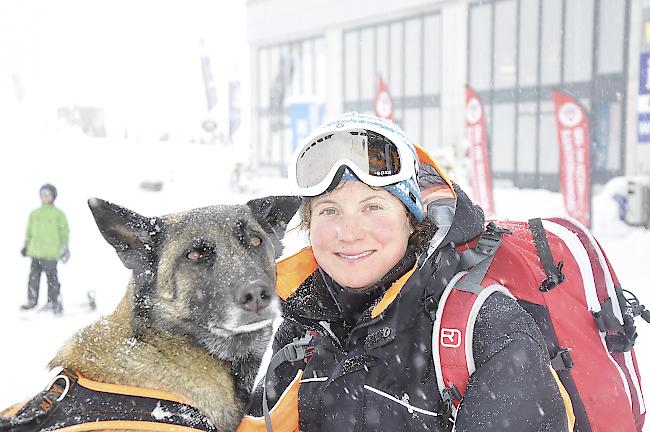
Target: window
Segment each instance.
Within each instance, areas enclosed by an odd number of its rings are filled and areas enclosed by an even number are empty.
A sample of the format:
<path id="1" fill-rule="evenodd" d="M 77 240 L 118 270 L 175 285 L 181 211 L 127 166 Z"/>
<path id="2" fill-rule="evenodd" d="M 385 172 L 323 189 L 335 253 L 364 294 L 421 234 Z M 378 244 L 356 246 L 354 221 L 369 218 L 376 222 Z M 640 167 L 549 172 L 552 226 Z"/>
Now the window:
<path id="1" fill-rule="evenodd" d="M 484 90 L 490 88 L 491 80 L 491 58 L 492 54 L 490 41 L 492 28 L 491 15 L 491 4 L 484 5 L 475 5 L 470 8 L 470 46 L 469 53 L 470 57 L 469 66 L 470 73 L 469 80 L 475 90 Z"/>
<path id="2" fill-rule="evenodd" d="M 623 68 L 624 26 L 625 14 L 625 10 L 621 5 L 621 0 L 600 0 L 599 34 L 598 41 L 599 45 L 598 72 L 602 74 L 607 73 L 611 73 L 622 72 Z"/>
<path id="3" fill-rule="evenodd" d="M 598 169 L 618 170 L 622 167 L 620 158 L 621 146 L 619 138 L 621 133 L 621 102 L 601 102 L 594 105 L 594 135 L 592 138 L 592 146 L 594 153 L 592 158 L 593 164 L 593 168 Z"/>
<path id="4" fill-rule="evenodd" d="M 345 101 L 357 101 L 359 97 L 359 59 L 359 34 L 356 32 L 346 32 L 344 39 L 344 56 L 345 79 L 344 83 Z"/>
<path id="5" fill-rule="evenodd" d="M 377 60 L 377 74 L 383 78 L 384 82 L 389 82 L 389 61 L 390 57 L 389 48 L 389 30 L 387 25 L 380 25 L 376 30 L 377 46 L 376 44 Z"/>
<path id="6" fill-rule="evenodd" d="M 438 15 L 424 17 L 423 27 L 424 39 L 423 65 L 424 75 L 422 79 L 424 85 L 423 92 L 426 94 L 435 94 L 440 92 L 441 72 L 441 58 L 440 19 Z"/>
<path id="7" fill-rule="evenodd" d="M 495 104 L 493 108 L 494 113 L 493 118 L 492 138 L 491 147 L 491 164 L 492 168 L 495 172 L 508 173 L 514 171 L 514 130 L 513 126 L 515 119 L 514 103 L 506 103 L 504 104 Z"/>
<path id="8" fill-rule="evenodd" d="M 556 121 L 554 116 L 552 103 L 550 102 L 543 102 L 540 106 L 540 122 L 539 139 L 540 145 L 539 164 L 541 172 L 547 174 L 557 174 L 559 171 L 559 155 L 557 131 Z M 552 190 L 554 185 L 541 185 L 547 187 Z"/>
<path id="9" fill-rule="evenodd" d="M 284 167 L 292 146 L 291 123 L 288 102 L 292 96 L 325 96 L 326 81 L 325 47 L 323 38 L 311 38 L 259 48 L 257 52 L 257 84 L 255 99 L 257 103 L 257 134 L 256 139 L 258 162 Z"/>
<path id="10" fill-rule="evenodd" d="M 263 145 L 270 142 L 270 130 L 269 119 L 268 115 L 261 115 L 259 119 L 259 125 L 257 147 L 257 151 L 261 159 L 268 161 L 271 159 L 271 146 L 267 145 Z"/>
<path id="11" fill-rule="evenodd" d="M 404 58 L 403 29 L 403 22 L 398 22 L 390 25 L 390 82 L 389 87 L 392 97 L 401 97 L 403 94 L 403 78 Z"/>
<path id="12" fill-rule="evenodd" d="M 514 87 L 516 83 L 516 40 L 514 36 L 516 35 L 516 2 L 513 0 L 495 2 L 495 18 L 494 63 L 494 88 L 507 88 Z"/>
<path id="13" fill-rule="evenodd" d="M 562 4 L 562 0 L 543 0 L 542 19 L 542 32 L 541 36 L 542 40 L 541 53 L 541 82 L 544 84 L 558 84 L 560 80 L 561 54 L 561 42 Z"/>
<path id="14" fill-rule="evenodd" d="M 306 40 L 301 43 L 301 65 L 300 69 L 302 73 L 301 94 L 306 95 L 314 95 L 315 93 L 314 85 L 315 85 L 314 78 L 315 74 L 314 69 L 314 54 L 313 50 L 314 42 L 313 40 Z"/>
<path id="15" fill-rule="evenodd" d="M 607 148 L 607 160 L 605 166 L 607 169 L 616 171 L 620 170 L 622 166 L 621 155 L 621 140 L 620 140 L 622 124 L 622 107 L 620 102 L 614 102 L 609 104 L 609 119 L 608 124 L 609 128 Z"/>
<path id="16" fill-rule="evenodd" d="M 430 149 L 442 146 L 444 144 L 440 142 L 441 133 L 440 114 L 440 108 L 425 108 L 423 111 L 422 138 L 419 144 L 426 149 Z"/>
<path id="17" fill-rule="evenodd" d="M 290 45 L 289 46 L 289 52 L 288 56 L 289 60 L 287 75 L 289 83 L 287 96 L 295 96 L 304 94 L 303 91 L 303 80 L 304 72 L 301 66 L 301 59 L 303 54 L 301 48 L 302 48 L 300 43 L 295 43 Z"/>
<path id="18" fill-rule="evenodd" d="M 419 17 L 415 19 L 411 19 L 405 22 L 405 39 L 404 66 L 405 81 L 404 82 L 404 96 L 418 96 L 422 94 L 421 88 L 422 84 L 421 69 L 422 71 L 422 21 Z"/>
<path id="19" fill-rule="evenodd" d="M 564 81 L 569 82 L 586 81 L 591 79 L 592 75 L 592 55 L 593 33 L 593 23 L 594 7 L 593 0 L 572 0 L 566 3 L 564 64 L 565 72 Z"/>
<path id="20" fill-rule="evenodd" d="M 314 73 L 315 89 L 315 95 L 320 97 L 323 101 L 325 99 L 327 82 L 326 77 L 327 77 L 325 49 L 325 44 L 324 39 L 320 38 L 315 40 L 314 47 L 314 55 L 316 59 L 315 63 L 316 65 Z"/>
<path id="21" fill-rule="evenodd" d="M 404 130 L 406 134 L 413 142 L 417 143 L 421 143 L 421 109 L 405 109 L 403 116 L 401 120 L 400 125 Z"/>
<path id="22" fill-rule="evenodd" d="M 516 161 L 518 173 L 534 174 L 536 170 L 536 103 L 530 102 L 519 104 L 517 136 L 517 159 Z"/>
<path id="23" fill-rule="evenodd" d="M 361 31 L 360 36 L 359 56 L 360 64 L 360 75 L 361 99 L 370 99 L 374 98 L 376 87 L 375 62 L 375 49 L 374 28 L 368 28 Z"/>
<path id="24" fill-rule="evenodd" d="M 393 105 L 393 117 L 405 130 L 411 139 L 420 142 L 427 133 L 432 139 L 435 134 L 440 135 L 440 119 L 430 119 L 431 115 L 441 115 L 439 110 L 424 110 L 439 105 L 439 93 L 441 86 L 440 59 L 441 55 L 440 14 L 430 13 L 412 17 L 346 30 L 344 34 L 345 59 L 344 110 L 349 111 L 354 110 L 370 113 L 374 112 L 374 101 L 380 75 L 388 87 Z"/>
<path id="25" fill-rule="evenodd" d="M 269 93 L 270 87 L 270 81 L 271 73 L 270 68 L 269 49 L 262 49 L 259 51 L 258 62 L 259 78 L 258 101 L 258 106 L 263 109 L 268 109 L 270 97 Z"/>
<path id="26" fill-rule="evenodd" d="M 537 84 L 538 52 L 538 37 L 539 7 L 538 0 L 521 0 L 520 7 L 520 21 L 519 30 L 520 34 L 519 51 L 519 86 L 532 86 Z"/>
<path id="27" fill-rule="evenodd" d="M 594 180 L 600 182 L 621 173 L 625 131 L 623 110 L 627 79 L 623 74 L 625 69 L 626 23 L 633 2 L 629 0 L 470 0 L 468 12 L 468 82 L 478 93 L 484 104 L 494 172 L 505 177 L 513 176 L 514 184 L 547 188 L 557 191 L 559 157 L 558 140 L 551 96 L 553 88 L 561 88 L 581 98 L 580 102 L 588 109 L 593 105 L 592 128 L 595 153 L 592 166 Z M 428 136 L 427 123 L 423 123 L 423 135 Z"/>

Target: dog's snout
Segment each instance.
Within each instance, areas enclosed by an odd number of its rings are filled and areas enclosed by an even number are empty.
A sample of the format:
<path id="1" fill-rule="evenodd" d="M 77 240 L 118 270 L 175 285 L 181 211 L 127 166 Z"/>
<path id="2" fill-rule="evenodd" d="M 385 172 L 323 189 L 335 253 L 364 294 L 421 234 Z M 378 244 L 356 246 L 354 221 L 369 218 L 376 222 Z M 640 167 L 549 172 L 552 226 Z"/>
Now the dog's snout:
<path id="1" fill-rule="evenodd" d="M 264 285 L 254 284 L 246 287 L 241 290 L 238 297 L 238 301 L 242 308 L 248 311 L 257 312 L 267 307 L 271 302 L 274 296 L 272 288 Z"/>

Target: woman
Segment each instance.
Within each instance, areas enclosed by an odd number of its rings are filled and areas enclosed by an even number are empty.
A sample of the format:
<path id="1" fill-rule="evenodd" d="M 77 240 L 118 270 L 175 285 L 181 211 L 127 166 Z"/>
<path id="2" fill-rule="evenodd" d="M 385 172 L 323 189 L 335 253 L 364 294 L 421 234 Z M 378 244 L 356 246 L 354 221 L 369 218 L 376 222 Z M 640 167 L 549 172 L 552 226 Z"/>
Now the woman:
<path id="1" fill-rule="evenodd" d="M 541 334 L 531 317 L 511 298 L 499 293 L 492 293 L 479 312 L 473 335 L 473 349 L 476 367 L 458 410 L 438 391 L 436 372 L 432 358 L 432 333 L 436 302 L 456 268 L 456 262 L 440 258 L 455 255 L 454 247 L 480 234 L 484 228 L 483 215 L 424 152 L 415 148 L 396 125 L 376 118 L 357 114 L 346 114 L 316 130 L 296 151 L 289 167 L 290 177 L 304 199 L 300 212 L 312 246 L 278 263 L 278 292 L 283 301 L 283 322 L 274 339 L 274 355 L 265 379 L 266 385 L 255 390 L 248 415 L 237 430 L 316 431 L 452 431 L 565 431 L 569 429 L 567 412 L 549 366 L 549 358 Z"/>

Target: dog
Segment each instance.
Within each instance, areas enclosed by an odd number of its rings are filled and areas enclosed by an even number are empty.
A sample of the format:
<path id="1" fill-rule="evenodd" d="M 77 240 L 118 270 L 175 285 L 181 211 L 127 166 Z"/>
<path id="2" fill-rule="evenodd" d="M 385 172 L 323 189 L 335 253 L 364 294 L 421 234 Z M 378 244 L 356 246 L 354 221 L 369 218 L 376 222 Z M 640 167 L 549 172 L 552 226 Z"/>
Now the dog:
<path id="1" fill-rule="evenodd" d="M 88 203 L 100 232 L 132 274 L 126 294 L 113 313 L 79 331 L 63 346 L 48 367 L 63 368 L 50 387 L 0 421 L 0 430 L 27 431 L 73 428 L 81 421 L 83 430 L 165 430 L 159 428 L 146 429 L 150 421 L 189 429 L 168 429 L 233 431 L 241 421 L 260 365 L 273 333 L 272 321 L 279 315 L 279 302 L 275 293 L 275 259 L 281 255 L 283 237 L 287 224 L 300 205 L 300 198 L 282 196 L 253 199 L 245 205 L 212 206 L 160 217 L 145 217 L 118 205 L 96 198 L 90 199 Z M 97 429 L 83 429 L 95 421 Z M 76 390 L 78 401 L 71 399 Z"/>

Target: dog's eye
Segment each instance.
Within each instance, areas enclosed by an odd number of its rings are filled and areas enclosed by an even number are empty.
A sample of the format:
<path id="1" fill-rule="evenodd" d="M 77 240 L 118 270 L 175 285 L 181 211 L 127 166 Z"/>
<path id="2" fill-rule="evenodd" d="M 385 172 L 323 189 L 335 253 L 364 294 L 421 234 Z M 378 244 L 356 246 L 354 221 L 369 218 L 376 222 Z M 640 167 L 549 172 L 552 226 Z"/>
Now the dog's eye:
<path id="1" fill-rule="evenodd" d="M 194 261 L 199 260 L 202 256 L 202 255 L 199 251 L 193 250 L 188 253 L 187 256 L 188 259 Z"/>
<path id="2" fill-rule="evenodd" d="M 262 241 L 261 237 L 254 235 L 250 237 L 249 242 L 250 246 L 255 247 L 260 246 L 262 242 Z"/>

